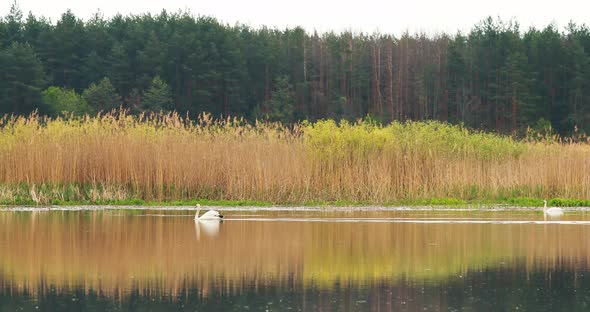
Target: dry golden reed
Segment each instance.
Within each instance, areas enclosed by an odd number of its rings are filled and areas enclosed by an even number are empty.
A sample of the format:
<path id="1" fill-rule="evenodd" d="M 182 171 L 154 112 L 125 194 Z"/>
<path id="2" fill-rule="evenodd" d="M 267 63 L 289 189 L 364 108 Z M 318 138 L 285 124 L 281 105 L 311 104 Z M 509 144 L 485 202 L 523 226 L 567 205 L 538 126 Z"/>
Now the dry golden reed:
<path id="1" fill-rule="evenodd" d="M 430 198 L 489 199 L 509 197 L 557 197 L 590 199 L 590 147 L 587 143 L 552 141 L 517 141 L 512 138 L 472 131 L 439 122 L 421 122 L 395 123 L 383 126 L 364 121 L 354 123 L 329 121 L 307 122 L 287 127 L 280 124 L 259 122 L 251 126 L 242 119 L 230 118 L 215 121 L 205 113 L 194 120 L 175 114 L 127 115 L 124 111 L 95 117 L 75 117 L 52 119 L 35 115 L 27 117 L 4 117 L 0 122 L 0 202 L 17 202 L 24 199 L 35 202 L 120 200 L 138 198 L 146 200 L 211 199 L 270 201 L 276 203 L 300 203 L 314 201 L 362 201 L 380 203 Z"/>

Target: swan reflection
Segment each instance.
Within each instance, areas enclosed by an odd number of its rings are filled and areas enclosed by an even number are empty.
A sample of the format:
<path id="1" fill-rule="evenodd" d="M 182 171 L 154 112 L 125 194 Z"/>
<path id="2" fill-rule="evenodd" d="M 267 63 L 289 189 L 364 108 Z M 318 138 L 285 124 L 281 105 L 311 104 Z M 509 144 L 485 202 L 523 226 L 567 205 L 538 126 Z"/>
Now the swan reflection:
<path id="1" fill-rule="evenodd" d="M 219 234 L 220 226 L 222 221 L 218 220 L 195 220 L 195 225 L 196 237 L 199 241 L 201 237 L 201 232 L 204 236 L 211 237 L 215 237 Z"/>

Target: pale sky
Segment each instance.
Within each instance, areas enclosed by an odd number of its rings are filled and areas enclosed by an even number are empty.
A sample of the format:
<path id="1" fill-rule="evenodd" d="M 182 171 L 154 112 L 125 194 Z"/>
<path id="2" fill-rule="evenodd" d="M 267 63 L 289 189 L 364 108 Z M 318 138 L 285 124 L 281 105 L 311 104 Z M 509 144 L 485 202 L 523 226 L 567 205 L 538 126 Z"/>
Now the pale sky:
<path id="1" fill-rule="evenodd" d="M 64 11 L 69 8 L 78 16 L 86 20 L 94 13 L 100 10 L 106 18 L 118 13 L 124 14 L 158 13 L 163 9 L 170 11 L 187 10 L 196 15 L 207 15 L 215 17 L 225 23 L 233 24 L 240 22 L 256 27 L 263 25 L 280 28 L 301 26 L 310 31 L 324 32 L 332 30 L 338 32 L 346 30 L 359 31 L 371 33 L 375 31 L 397 35 L 407 30 L 411 32 L 424 31 L 431 34 L 439 32 L 454 34 L 458 30 L 465 32 L 471 29 L 473 25 L 487 16 L 500 17 L 505 20 L 513 18 L 520 23 L 522 31 L 530 26 L 543 27 L 555 21 L 562 30 L 572 20 L 579 24 L 585 23 L 590 25 L 590 0 L 537 1 L 533 0 L 497 0 L 485 1 L 455 0 L 417 0 L 395 1 L 373 0 L 342 1 L 298 0 L 291 1 L 247 0 L 240 1 L 232 0 L 199 1 L 175 0 L 160 1 L 154 0 L 132 0 L 128 1 L 116 0 L 89 1 L 79 0 L 17 0 L 25 16 L 31 11 L 37 16 L 46 16 L 55 22 Z M 0 5 L 0 16 L 6 16 L 13 0 L 1 0 Z"/>

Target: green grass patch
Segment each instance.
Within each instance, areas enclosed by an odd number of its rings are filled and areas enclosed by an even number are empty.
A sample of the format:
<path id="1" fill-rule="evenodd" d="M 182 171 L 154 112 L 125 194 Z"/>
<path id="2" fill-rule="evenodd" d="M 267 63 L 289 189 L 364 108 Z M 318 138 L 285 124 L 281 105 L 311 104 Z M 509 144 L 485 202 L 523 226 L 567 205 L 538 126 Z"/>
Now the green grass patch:
<path id="1" fill-rule="evenodd" d="M 196 204 L 200 204 L 204 206 L 220 206 L 237 207 L 246 206 L 267 207 L 275 205 L 272 202 L 251 200 L 211 200 L 207 199 L 189 200 L 156 201 L 146 201 L 142 199 L 134 198 L 129 199 L 111 200 L 100 200 L 96 201 L 84 200 L 72 201 L 52 200 L 49 205 L 62 206 L 98 205 L 119 206 L 146 206 L 150 207 L 165 206 L 196 206 Z M 20 199 L 16 201 L 6 201 L 0 202 L 0 205 L 5 206 L 45 206 L 41 204 L 38 204 L 31 200 L 22 200 Z"/>
<path id="2" fill-rule="evenodd" d="M 347 201 L 343 200 L 333 201 L 316 201 L 275 203 L 267 201 L 247 200 L 212 200 L 208 199 L 188 200 L 154 201 L 147 201 L 135 198 L 116 200 L 106 200 L 92 201 L 88 200 L 68 201 L 52 200 L 49 205 L 60 206 L 78 206 L 89 205 L 122 206 L 140 206 L 147 207 L 170 206 L 195 206 L 199 204 L 206 206 L 237 207 L 270 207 L 274 206 L 279 207 L 299 206 L 308 207 L 357 207 L 368 206 L 391 207 L 439 207 L 458 208 L 456 209 L 478 207 L 483 208 L 501 205 L 509 207 L 543 207 L 543 199 L 535 198 L 522 198 L 497 199 L 463 200 L 459 199 L 447 198 L 420 199 L 414 200 L 404 200 L 382 203 L 377 203 L 366 201 Z M 583 200 L 555 198 L 548 200 L 548 206 L 553 207 L 590 207 L 590 200 Z M 39 204 L 29 199 L 19 198 L 13 201 L 4 201 L 0 202 L 0 206 L 47 206 L 47 204 Z"/>
<path id="3" fill-rule="evenodd" d="M 569 199 L 555 198 L 548 201 L 548 205 L 550 206 L 567 207 L 590 207 L 590 200 L 583 200 Z"/>
<path id="4" fill-rule="evenodd" d="M 497 205 L 503 205 L 507 207 L 543 207 L 543 198 L 517 196 L 521 194 L 526 194 L 529 190 L 519 190 L 512 192 L 506 190 L 502 191 L 503 197 L 495 197 L 474 187 L 474 196 L 468 196 L 464 199 L 450 197 L 436 198 L 403 199 L 384 202 L 345 200 L 319 200 L 279 202 L 249 199 L 236 200 L 219 198 L 220 194 L 213 194 L 195 199 L 186 199 L 191 195 L 183 194 L 183 198 L 164 200 L 153 200 L 145 199 L 139 194 L 123 186 L 115 186 L 70 184 L 43 184 L 30 186 L 22 184 L 0 184 L 0 206 L 69 206 L 92 205 L 127 206 L 194 206 L 198 204 L 205 206 L 218 206 L 235 207 L 254 206 L 258 207 L 281 206 L 332 207 L 382 206 L 389 207 L 407 206 L 412 207 L 431 207 L 468 208 L 479 207 L 484 208 Z M 547 206 L 566 207 L 590 207 L 590 200 L 580 199 L 550 198 Z"/>

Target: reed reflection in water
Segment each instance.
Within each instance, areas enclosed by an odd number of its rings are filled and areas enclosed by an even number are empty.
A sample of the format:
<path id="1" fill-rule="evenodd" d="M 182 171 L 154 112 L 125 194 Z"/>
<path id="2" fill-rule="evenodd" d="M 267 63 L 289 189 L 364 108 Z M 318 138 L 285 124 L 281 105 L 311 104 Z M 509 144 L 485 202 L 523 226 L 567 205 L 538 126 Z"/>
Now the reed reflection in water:
<path id="1" fill-rule="evenodd" d="M 357 310 L 367 306 L 399 309 L 437 308 L 475 304 L 473 299 L 488 293 L 490 300 L 478 303 L 494 307 L 491 300 L 502 291 L 508 297 L 513 286 L 513 301 L 503 302 L 509 309 L 524 303 L 521 294 L 531 292 L 530 297 L 550 308 L 546 301 L 585 303 L 589 285 L 586 276 L 590 254 L 590 225 L 536 224 L 354 222 L 313 222 L 280 220 L 280 213 L 261 213 L 219 223 L 195 223 L 190 214 L 165 214 L 147 211 L 134 213 L 117 211 L 63 212 L 0 212 L 0 291 L 2 302 L 40 304 L 51 298 L 55 301 L 73 296 L 84 298 L 84 302 L 124 308 L 126 303 L 192 306 L 196 308 L 206 306 L 228 309 L 250 305 L 254 307 L 273 307 L 308 309 L 327 307 Z M 350 213 L 309 213 L 302 216 L 328 221 L 332 218 L 352 218 Z M 400 217 L 399 213 L 362 213 L 367 218 Z M 519 215 L 510 219 L 542 219 L 541 215 Z M 461 215 L 437 216 L 437 220 L 465 218 Z M 412 221 L 413 213 L 404 213 L 402 217 Z M 556 298 L 538 300 L 549 293 Z M 566 299 L 575 292 L 578 300 Z"/>

